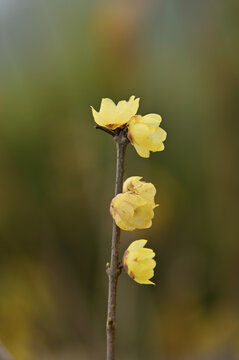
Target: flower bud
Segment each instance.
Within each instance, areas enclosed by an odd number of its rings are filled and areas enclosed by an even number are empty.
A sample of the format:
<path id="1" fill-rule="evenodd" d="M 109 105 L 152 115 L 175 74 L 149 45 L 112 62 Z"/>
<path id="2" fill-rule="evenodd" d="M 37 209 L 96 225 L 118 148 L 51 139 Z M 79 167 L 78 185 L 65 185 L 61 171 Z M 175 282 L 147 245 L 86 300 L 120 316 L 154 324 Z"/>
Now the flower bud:
<path id="1" fill-rule="evenodd" d="M 148 248 L 144 248 L 148 240 L 141 239 L 133 242 L 128 248 L 125 252 L 123 258 L 123 265 L 125 269 L 129 276 L 137 282 L 141 284 L 151 284 L 156 285 L 150 280 L 154 275 L 154 269 L 156 265 L 156 261 L 153 259 L 155 255 L 154 251 Z"/>

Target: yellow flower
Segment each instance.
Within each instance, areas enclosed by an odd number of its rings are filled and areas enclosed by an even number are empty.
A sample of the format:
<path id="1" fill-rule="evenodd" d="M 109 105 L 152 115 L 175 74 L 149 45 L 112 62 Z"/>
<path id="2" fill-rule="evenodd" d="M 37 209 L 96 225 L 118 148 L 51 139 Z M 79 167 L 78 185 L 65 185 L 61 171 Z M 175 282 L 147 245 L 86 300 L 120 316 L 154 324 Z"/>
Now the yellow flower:
<path id="1" fill-rule="evenodd" d="M 128 248 L 125 252 L 123 258 L 123 265 L 125 269 L 129 276 L 137 282 L 141 284 L 151 284 L 156 285 L 150 280 L 154 275 L 154 269 L 156 265 L 156 261 L 153 259 L 155 255 L 154 251 L 148 248 L 144 248 L 148 240 L 141 239 L 133 242 Z"/>
<path id="2" fill-rule="evenodd" d="M 137 229 L 143 229 L 151 227 L 152 223 L 152 219 L 154 216 L 153 210 L 155 206 L 138 195 L 126 192 L 127 193 L 121 193 L 114 197 L 111 203 L 110 208 L 110 212 L 116 223 L 118 227 L 124 230 L 131 231 Z"/>
<path id="3" fill-rule="evenodd" d="M 135 96 L 131 96 L 128 102 L 124 100 L 119 101 L 117 105 L 110 99 L 106 98 L 102 98 L 100 110 L 98 113 L 93 107 L 91 107 L 93 116 L 96 123 L 101 126 L 109 128 L 109 129 L 114 130 L 117 128 L 121 128 L 127 125 L 130 120 L 137 112 L 139 105 L 139 98 L 135 99 Z"/>
<path id="4" fill-rule="evenodd" d="M 136 176 L 134 176 L 129 178 L 124 182 L 123 187 L 123 192 L 128 192 L 139 195 L 145 200 L 150 203 L 152 203 L 153 207 L 155 207 L 154 196 L 155 198 L 156 191 L 155 186 L 151 183 L 147 183 L 143 181 L 141 181 L 142 177 Z"/>
<path id="5" fill-rule="evenodd" d="M 157 114 L 150 114 L 143 116 L 139 115 L 133 116 L 129 124 L 128 131 L 128 137 L 131 142 L 135 148 L 137 152 L 141 157 L 148 158 L 151 151 L 155 152 L 164 150 L 164 146 L 163 142 L 166 138 L 167 134 L 162 128 L 158 127 L 162 120 L 161 116 Z"/>

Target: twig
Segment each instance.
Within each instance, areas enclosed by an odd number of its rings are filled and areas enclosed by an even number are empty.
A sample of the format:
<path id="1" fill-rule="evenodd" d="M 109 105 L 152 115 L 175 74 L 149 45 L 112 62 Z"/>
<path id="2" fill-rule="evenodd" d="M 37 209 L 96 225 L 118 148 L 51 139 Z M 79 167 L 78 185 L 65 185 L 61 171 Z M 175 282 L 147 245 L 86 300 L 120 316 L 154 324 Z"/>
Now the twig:
<path id="1" fill-rule="evenodd" d="M 115 360 L 115 335 L 116 313 L 116 304 L 117 286 L 118 278 L 121 272 L 121 267 L 119 263 L 120 232 L 120 228 L 116 224 L 113 219 L 112 241 L 111 252 L 111 260 L 110 265 L 107 269 L 107 273 L 109 278 L 108 308 L 107 323 L 106 327 L 107 335 L 107 360 Z M 129 141 L 123 131 L 120 131 L 114 138 L 116 143 L 117 153 L 116 180 L 115 187 L 115 195 L 116 195 L 122 192 L 123 182 L 124 167 L 126 148 Z"/>
<path id="2" fill-rule="evenodd" d="M 96 128 L 94 129 L 98 129 L 103 131 L 109 134 L 114 137 L 115 135 L 115 133 L 109 129 L 98 125 L 93 126 Z"/>

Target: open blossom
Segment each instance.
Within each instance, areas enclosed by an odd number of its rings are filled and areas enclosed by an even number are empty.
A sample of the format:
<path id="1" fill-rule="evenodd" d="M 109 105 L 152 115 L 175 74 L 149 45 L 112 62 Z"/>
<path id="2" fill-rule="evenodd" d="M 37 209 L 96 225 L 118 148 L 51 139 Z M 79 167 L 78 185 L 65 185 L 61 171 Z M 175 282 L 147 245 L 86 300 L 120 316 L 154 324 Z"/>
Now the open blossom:
<path id="1" fill-rule="evenodd" d="M 137 152 L 141 157 L 148 158 L 151 151 L 155 152 L 164 150 L 164 146 L 163 142 L 166 138 L 167 134 L 166 131 L 159 127 L 162 120 L 161 116 L 157 114 L 149 114 L 144 116 L 138 115 L 132 117 L 128 127 L 128 137 L 132 144 L 135 148 Z"/>
<path id="2" fill-rule="evenodd" d="M 155 207 L 155 205 L 154 198 L 156 193 L 156 189 L 154 185 L 151 183 L 146 182 L 142 181 L 142 177 L 138 176 L 134 176 L 130 177 L 124 182 L 123 187 L 123 192 L 128 192 L 139 195 L 145 200 L 150 203 Z"/>
<path id="3" fill-rule="evenodd" d="M 114 197 L 111 203 L 110 208 L 110 212 L 116 223 L 118 227 L 124 230 L 131 231 L 137 229 L 143 229 L 151 227 L 152 223 L 152 218 L 155 216 L 153 211 L 154 207 L 152 203 L 148 202 L 139 195 L 133 194 L 127 192 L 125 193 L 121 193 Z"/>
<path id="4" fill-rule="evenodd" d="M 137 282 L 141 284 L 151 284 L 156 285 L 150 280 L 154 275 L 154 269 L 156 265 L 156 261 L 153 259 L 155 255 L 154 251 L 148 248 L 144 248 L 148 240 L 141 239 L 133 242 L 128 248 L 125 252 L 123 258 L 123 265 L 125 269 L 129 276 Z"/>
<path id="5" fill-rule="evenodd" d="M 96 123 L 101 126 L 106 127 L 114 131 L 117 128 L 122 128 L 128 124 L 130 120 L 137 112 L 139 105 L 139 98 L 135 99 L 135 96 L 131 96 L 129 101 L 123 100 L 118 102 L 117 105 L 109 98 L 102 98 L 100 110 L 98 113 L 93 107 L 91 107 L 93 116 Z"/>
<path id="6" fill-rule="evenodd" d="M 154 214 L 154 208 L 158 205 L 155 205 L 154 198 L 156 193 L 156 189 L 152 183 L 148 183 L 141 181 L 142 177 L 134 176 L 129 178 L 124 182 L 123 187 L 123 192 L 114 197 L 111 203 L 110 212 L 116 223 L 121 229 L 129 231 L 136 229 L 143 229 L 151 227 Z"/>

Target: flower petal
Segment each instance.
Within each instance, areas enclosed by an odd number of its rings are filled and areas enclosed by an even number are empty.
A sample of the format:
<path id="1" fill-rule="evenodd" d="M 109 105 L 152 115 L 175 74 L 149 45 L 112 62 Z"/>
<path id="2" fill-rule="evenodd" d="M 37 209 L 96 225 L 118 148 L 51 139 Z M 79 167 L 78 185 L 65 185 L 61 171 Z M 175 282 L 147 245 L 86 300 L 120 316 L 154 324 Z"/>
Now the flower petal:
<path id="1" fill-rule="evenodd" d="M 113 124 L 114 121 L 114 115 L 116 111 L 116 106 L 114 102 L 111 99 L 107 98 L 103 98 L 101 102 L 100 113 L 101 114 L 103 118 L 105 118 L 107 122 L 108 122 L 110 118 Z"/>
<path id="2" fill-rule="evenodd" d="M 128 250 L 134 250 L 139 248 L 143 248 L 146 244 L 148 240 L 142 239 L 138 240 L 137 240 L 133 242 L 132 242 L 128 248 Z"/>
<path id="3" fill-rule="evenodd" d="M 158 114 L 157 114 L 151 113 L 153 114 L 149 114 L 142 116 L 142 122 L 146 124 L 153 125 L 159 125 L 161 123 L 162 119 L 162 117 Z"/>
<path id="4" fill-rule="evenodd" d="M 130 177 L 126 180 L 124 181 L 123 188 L 123 192 L 132 191 L 132 187 L 134 187 L 136 183 L 137 183 L 143 178 L 139 176 L 133 176 L 131 177 Z"/>
<path id="5" fill-rule="evenodd" d="M 91 106 L 93 116 L 96 123 L 101 126 L 106 126 L 105 120 L 99 112 L 98 112 Z"/>
<path id="6" fill-rule="evenodd" d="M 135 96 L 131 96 L 128 102 L 124 100 L 123 100 L 119 102 L 118 103 L 116 107 L 117 109 L 115 116 L 115 122 L 119 123 L 124 124 L 128 123 L 130 120 L 136 113 L 138 109 L 139 105 L 139 98 L 135 99 Z"/>
<path id="7" fill-rule="evenodd" d="M 137 144 L 133 144 L 137 152 L 141 157 L 145 158 L 149 158 L 150 154 L 149 150 L 144 149 L 143 147 Z"/>

